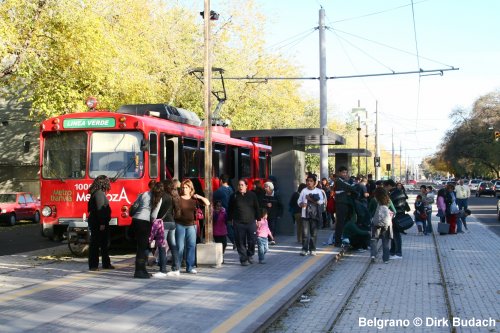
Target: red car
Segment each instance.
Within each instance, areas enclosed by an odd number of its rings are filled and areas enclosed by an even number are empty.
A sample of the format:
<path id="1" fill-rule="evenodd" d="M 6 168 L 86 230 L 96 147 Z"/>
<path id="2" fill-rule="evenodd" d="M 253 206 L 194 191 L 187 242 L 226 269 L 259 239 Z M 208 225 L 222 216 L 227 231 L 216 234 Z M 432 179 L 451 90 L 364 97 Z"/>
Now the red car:
<path id="1" fill-rule="evenodd" d="M 417 185 L 417 181 L 412 179 L 413 180 L 408 180 L 407 183 L 409 185 L 417 186 L 415 185 Z"/>
<path id="2" fill-rule="evenodd" d="M 39 223 L 40 219 L 40 202 L 32 196 L 32 194 L 28 192 L 15 192 L 11 193 L 0 193 L 0 220 L 12 226 L 16 224 L 17 221 L 22 220 L 31 220 L 36 223 Z"/>

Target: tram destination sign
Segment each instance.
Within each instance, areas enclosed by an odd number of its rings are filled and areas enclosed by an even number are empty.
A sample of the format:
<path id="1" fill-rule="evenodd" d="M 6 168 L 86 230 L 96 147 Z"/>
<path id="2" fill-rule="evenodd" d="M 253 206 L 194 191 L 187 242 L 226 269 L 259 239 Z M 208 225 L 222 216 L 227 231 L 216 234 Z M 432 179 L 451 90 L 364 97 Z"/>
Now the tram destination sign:
<path id="1" fill-rule="evenodd" d="M 72 128 L 111 128 L 115 127 L 116 122 L 115 118 L 76 118 L 72 119 L 64 119 L 63 123 L 63 127 L 67 129 Z"/>

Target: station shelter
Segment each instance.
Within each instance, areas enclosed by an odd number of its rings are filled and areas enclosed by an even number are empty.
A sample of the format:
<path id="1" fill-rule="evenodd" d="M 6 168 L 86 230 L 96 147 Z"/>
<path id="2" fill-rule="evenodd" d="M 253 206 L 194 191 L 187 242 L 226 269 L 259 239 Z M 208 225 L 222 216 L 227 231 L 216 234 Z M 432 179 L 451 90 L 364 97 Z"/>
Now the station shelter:
<path id="1" fill-rule="evenodd" d="M 292 217 L 288 210 L 288 204 L 291 196 L 297 189 L 299 184 L 305 182 L 306 171 L 305 168 L 305 161 L 306 147 L 311 146 L 320 145 L 322 135 L 323 137 L 323 143 L 332 146 L 345 144 L 345 138 L 325 128 L 297 128 L 295 129 L 275 129 L 253 130 L 235 130 L 231 131 L 231 137 L 255 141 L 270 145 L 272 148 L 272 156 L 271 163 L 272 175 L 276 178 L 279 189 L 279 193 L 284 209 L 283 216 L 277 226 L 277 233 L 284 235 L 294 235 L 294 227 Z M 339 154 L 335 158 L 344 161 L 351 155 Z"/>

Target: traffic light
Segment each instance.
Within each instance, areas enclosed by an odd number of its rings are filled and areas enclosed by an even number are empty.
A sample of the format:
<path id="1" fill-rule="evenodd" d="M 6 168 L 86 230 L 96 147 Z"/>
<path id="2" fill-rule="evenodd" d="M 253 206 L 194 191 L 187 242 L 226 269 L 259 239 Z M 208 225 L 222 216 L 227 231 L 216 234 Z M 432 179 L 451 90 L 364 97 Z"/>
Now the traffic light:
<path id="1" fill-rule="evenodd" d="M 391 164 L 386 164 L 386 169 L 387 171 L 391 171 Z"/>
<path id="2" fill-rule="evenodd" d="M 374 157 L 374 166 L 377 168 L 381 166 L 380 162 L 380 158 L 381 157 L 378 156 Z"/>
<path id="3" fill-rule="evenodd" d="M 500 131 L 495 131 L 494 136 L 495 134 L 495 141 L 499 141 L 500 139 Z"/>

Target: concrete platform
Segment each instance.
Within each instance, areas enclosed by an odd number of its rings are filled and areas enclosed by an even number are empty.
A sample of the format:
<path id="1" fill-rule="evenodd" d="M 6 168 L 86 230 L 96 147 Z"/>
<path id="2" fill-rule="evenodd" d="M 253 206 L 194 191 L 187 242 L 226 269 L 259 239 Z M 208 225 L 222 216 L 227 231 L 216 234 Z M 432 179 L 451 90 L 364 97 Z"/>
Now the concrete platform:
<path id="1" fill-rule="evenodd" d="M 260 330 L 272 318 L 281 312 L 302 293 L 310 281 L 334 261 L 339 251 L 332 247 L 319 247 L 317 256 L 301 257 L 299 244 L 294 236 L 284 236 L 277 239 L 278 244 L 271 247 L 266 257 L 266 264 L 255 264 L 245 267 L 240 265 L 236 251 L 229 245 L 226 252 L 223 265 L 219 268 L 200 265 L 195 275 L 182 272 L 180 277 L 147 280 L 133 279 L 133 255 L 115 256 L 112 260 L 117 269 L 88 272 L 86 259 L 72 259 L 63 247 L 48 254 L 36 252 L 18 255 L 0 257 L 0 332 L 82 332 L 167 332 L 252 332 Z M 319 244 L 327 238 L 329 230 L 320 230 Z M 151 267 L 151 272 L 157 271 L 157 267 Z"/>

